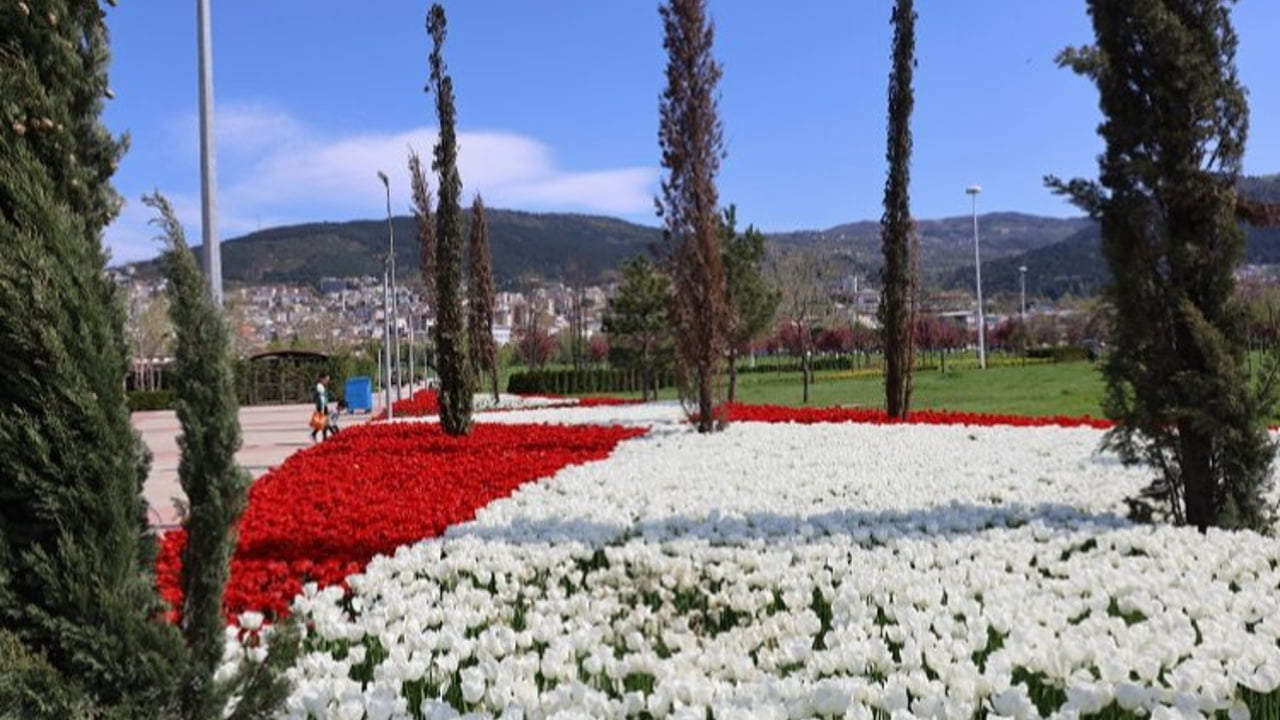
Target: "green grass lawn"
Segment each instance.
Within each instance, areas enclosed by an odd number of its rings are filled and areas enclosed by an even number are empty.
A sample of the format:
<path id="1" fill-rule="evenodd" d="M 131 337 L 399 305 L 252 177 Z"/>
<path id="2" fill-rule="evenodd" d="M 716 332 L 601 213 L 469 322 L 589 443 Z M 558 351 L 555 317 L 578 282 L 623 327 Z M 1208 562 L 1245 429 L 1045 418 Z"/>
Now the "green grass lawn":
<path id="1" fill-rule="evenodd" d="M 1019 366 L 994 366 L 982 371 L 974 367 L 949 368 L 945 374 L 936 370 L 917 371 L 914 378 L 913 407 L 975 412 L 1037 415 L 1101 416 L 1102 379 L 1097 365 L 1085 361 Z M 884 407 L 883 376 L 853 376 L 849 373 L 818 373 L 811 389 L 811 405 L 817 407 L 837 405 L 872 407 Z M 802 404 L 802 386 L 799 372 L 782 373 L 755 373 L 739 375 L 739 399 L 745 402 L 798 406 Z"/>
<path id="2" fill-rule="evenodd" d="M 920 370 L 915 373 L 912 407 L 1034 416 L 1056 415 L 1101 417 L 1102 378 L 1097 363 L 1070 362 L 1018 365 L 994 365 L 981 371 L 971 359 L 948 360 L 947 371 Z M 883 376 L 873 371 L 843 372 L 816 372 L 809 407 L 849 406 L 882 408 L 884 404 Z M 785 370 L 739 374 L 738 400 L 746 403 L 803 406 L 800 372 Z M 659 396 L 664 399 L 675 399 L 676 391 L 668 387 Z M 639 394 L 613 394 L 635 398 Z"/>
<path id="3" fill-rule="evenodd" d="M 912 407 L 973 412 L 1040 416 L 1053 415 L 1102 417 L 1101 403 L 1104 387 L 1100 364 L 1083 361 L 1030 363 L 1023 365 L 1018 359 L 1000 355 L 991 356 L 992 365 L 984 370 L 978 369 L 973 355 L 956 355 L 947 360 L 945 373 L 935 369 L 920 369 L 915 373 Z M 868 370 L 818 372 L 811 390 L 810 407 L 846 406 L 884 408 L 883 376 L 879 373 L 877 361 L 876 368 Z M 739 374 L 738 400 L 746 403 L 803 406 L 801 376 L 797 370 L 781 369 Z M 1255 354 L 1251 359 L 1251 370 L 1257 374 L 1272 361 Z M 659 394 L 662 399 L 674 399 L 677 391 L 668 387 Z M 1274 408 L 1269 422 L 1280 423 L 1280 407 Z M 639 393 L 605 393 L 614 396 L 639 397 Z M 506 384 L 508 369 L 504 373 L 503 388 Z"/>

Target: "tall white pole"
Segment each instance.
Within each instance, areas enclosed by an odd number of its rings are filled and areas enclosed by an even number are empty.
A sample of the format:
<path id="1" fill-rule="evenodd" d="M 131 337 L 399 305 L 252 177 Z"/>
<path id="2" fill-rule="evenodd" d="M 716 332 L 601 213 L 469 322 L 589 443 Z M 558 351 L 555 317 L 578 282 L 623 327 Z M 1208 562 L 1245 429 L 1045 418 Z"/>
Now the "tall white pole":
<path id="1" fill-rule="evenodd" d="M 398 323 L 394 237 L 389 190 L 389 178 L 385 173 L 379 170 L 377 174 L 385 187 L 389 245 L 388 250 L 388 256 L 390 279 L 389 283 L 390 291 L 389 320 L 392 324 L 391 343 L 393 347 L 395 373 L 396 399 L 401 400 L 401 386 L 402 382 L 400 342 L 399 340 Z"/>
<path id="2" fill-rule="evenodd" d="M 393 412 L 391 394 L 392 372 L 391 349 L 391 330 L 389 318 L 389 287 L 388 283 L 389 271 L 388 266 L 384 263 L 383 303 L 384 315 L 384 342 L 385 374 L 386 382 L 384 388 L 384 401 L 387 419 L 393 419 Z"/>
<path id="3" fill-rule="evenodd" d="M 412 302 L 410 305 L 408 321 L 407 325 L 408 329 L 408 337 L 409 349 L 408 356 L 409 382 L 409 393 L 412 398 L 414 390 L 414 383 L 416 379 L 414 364 L 414 316 Z"/>
<path id="4" fill-rule="evenodd" d="M 1019 266 L 1020 276 L 1020 318 L 1025 324 L 1026 314 L 1026 300 L 1025 283 L 1027 268 L 1026 266 Z"/>
<path id="5" fill-rule="evenodd" d="M 979 243 L 978 220 L 976 210 L 977 195 L 982 191 L 981 186 L 973 185 L 966 188 L 966 193 L 972 196 L 972 210 L 975 258 L 975 265 L 977 300 L 977 322 L 978 334 L 979 368 L 984 370 L 986 366 L 985 341 L 985 316 L 982 291 L 981 270 Z"/>
<path id="6" fill-rule="evenodd" d="M 217 205 L 216 198 L 216 171 L 213 120 L 212 45 L 209 0 L 197 0 L 198 30 L 198 51 L 201 187 L 202 211 L 202 238 L 204 267 L 211 294 L 215 302 L 221 306 L 223 300 L 223 290 L 220 246 L 216 226 Z"/>

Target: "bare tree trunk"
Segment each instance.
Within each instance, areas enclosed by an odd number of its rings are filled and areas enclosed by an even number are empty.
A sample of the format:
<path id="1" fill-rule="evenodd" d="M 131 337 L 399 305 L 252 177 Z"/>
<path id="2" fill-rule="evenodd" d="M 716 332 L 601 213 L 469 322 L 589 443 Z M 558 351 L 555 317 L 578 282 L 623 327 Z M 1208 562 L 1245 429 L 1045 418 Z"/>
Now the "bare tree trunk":
<path id="1" fill-rule="evenodd" d="M 1178 429 L 1181 460 L 1180 465 L 1184 487 L 1185 516 L 1188 524 L 1194 525 L 1202 534 L 1217 521 L 1217 511 L 1215 499 L 1215 481 L 1211 466 L 1211 438 L 1192 429 L 1190 421 L 1181 419 L 1178 424 Z"/>
<path id="2" fill-rule="evenodd" d="M 737 370 L 738 350 L 735 348 L 730 348 L 728 353 L 729 373 L 729 378 L 727 394 L 727 402 L 734 402 L 736 398 Z"/>
<path id="3" fill-rule="evenodd" d="M 810 387 L 812 375 L 810 353 L 806 350 L 802 358 L 803 397 L 803 404 L 810 404 Z"/>

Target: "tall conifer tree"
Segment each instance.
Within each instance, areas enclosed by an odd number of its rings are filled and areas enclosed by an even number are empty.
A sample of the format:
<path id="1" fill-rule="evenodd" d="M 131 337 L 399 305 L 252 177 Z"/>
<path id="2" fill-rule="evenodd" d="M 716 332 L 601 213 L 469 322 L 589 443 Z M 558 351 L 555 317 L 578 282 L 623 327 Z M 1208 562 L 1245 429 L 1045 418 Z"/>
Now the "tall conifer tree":
<path id="1" fill-rule="evenodd" d="M 888 87 L 888 137 L 886 157 L 889 167 L 885 185 L 884 210 L 881 226 L 884 259 L 882 293 L 879 310 L 885 356 L 886 409 L 890 417 L 905 418 L 909 412 L 914 358 L 914 300 L 916 284 L 912 237 L 914 230 L 910 212 L 909 187 L 912 141 L 910 121 L 914 103 L 913 90 L 913 73 L 915 65 L 915 21 L 914 0 L 896 0 L 892 15 L 893 33 L 893 64 Z"/>
<path id="2" fill-rule="evenodd" d="M 1091 78 L 1098 88 L 1103 121 L 1098 130 L 1105 143 L 1098 181 L 1046 179 L 1051 188 L 1067 195 L 1102 224 L 1102 249 L 1114 279 L 1105 294 L 1115 309 L 1114 343 L 1103 367 L 1107 385 L 1103 409 L 1118 423 L 1107 439 L 1125 461 L 1149 463 L 1159 474 L 1145 494 L 1167 505 L 1175 520 L 1205 529 L 1211 525 L 1270 529 L 1272 513 L 1266 499 L 1275 447 L 1265 429 L 1272 398 L 1252 385 L 1247 366 L 1244 315 L 1233 296 L 1233 272 L 1244 255 L 1244 234 L 1235 217 L 1240 208 L 1235 187 L 1240 174 L 1248 121 L 1246 97 L 1235 70 L 1236 36 L 1231 24 L 1229 0 L 1088 0 L 1097 45 L 1063 51 L 1058 62 Z"/>
<path id="3" fill-rule="evenodd" d="M 437 302 L 437 321 L 435 327 L 435 339 L 440 385 L 439 395 L 442 427 L 449 435 L 464 435 L 470 432 L 474 385 L 474 379 L 468 357 L 466 318 L 462 305 L 462 272 L 463 252 L 461 196 L 462 185 L 457 166 L 456 121 L 452 81 L 446 70 L 443 53 L 447 22 L 443 6 L 434 3 L 429 12 L 426 25 L 434 45 L 429 58 L 430 80 L 427 91 L 434 94 L 440 134 L 434 149 L 433 169 L 438 177 L 438 199 L 436 211 L 435 293 Z"/>
<path id="4" fill-rule="evenodd" d="M 468 328 L 470 339 L 470 356 L 473 374 L 477 380 L 486 375 L 490 381 L 490 387 L 495 403 L 499 397 L 496 346 L 492 334 L 495 293 L 487 226 L 482 198 L 477 194 L 474 198 L 469 238 Z"/>
<path id="5" fill-rule="evenodd" d="M 672 290 L 669 278 L 644 255 L 625 260 L 619 270 L 619 283 L 616 295 L 609 300 L 607 313 L 604 320 L 604 330 L 608 333 L 610 345 L 610 361 L 639 373 L 643 400 L 657 399 L 659 372 L 670 367 L 672 348 L 669 308 L 672 302 Z"/>
<path id="6" fill-rule="evenodd" d="M 713 431 L 719 424 L 717 385 L 727 345 L 727 288 L 721 248 L 716 177 L 723 154 L 722 132 L 717 110 L 717 86 L 723 71 L 712 55 L 714 28 L 706 14 L 705 0 L 670 0 L 659 8 L 664 30 L 664 46 L 668 54 L 665 88 L 660 99 L 659 139 L 666 176 L 662 181 L 658 209 L 664 221 L 669 252 L 668 264 L 675 292 L 674 314 L 678 367 L 686 396 L 693 396 L 699 433 Z"/>
<path id="7" fill-rule="evenodd" d="M 221 717 L 233 690 L 238 697 L 233 717 L 254 717 L 280 705 L 289 691 L 281 671 L 296 655 L 296 638 L 288 633 L 275 636 L 269 662 L 222 683 L 215 682 L 215 673 L 223 658 L 226 625 L 222 602 L 235 546 L 235 526 L 246 506 L 251 477 L 234 462 L 241 440 L 230 333 L 222 310 L 214 300 L 185 241 L 184 232 L 167 200 L 157 193 L 142 200 L 160 214 L 156 220 L 167 246 L 163 259 L 171 319 L 175 334 L 172 377 L 176 398 L 176 414 L 183 431 L 177 440 L 181 453 L 177 475 L 187 500 L 188 513 L 183 523 L 187 541 L 181 556 L 181 582 L 183 593 L 180 626 L 192 659 L 182 686 L 183 717 L 195 719 Z"/>
<path id="8" fill-rule="evenodd" d="M 175 628 L 156 621 L 162 609 L 149 570 L 154 544 L 142 535 L 145 506 L 139 491 L 146 466 L 125 405 L 123 382 L 127 367 L 123 307 L 116 288 L 106 275 L 101 233 L 120 205 L 108 182 L 124 144 L 110 136 L 100 120 L 108 59 L 104 15 L 97 3 L 49 1 L 33 9 L 25 3 L 6 3 L 0 10 L 0 237 L 0 373 L 5 379 L 0 394 L 7 420 L 0 424 L 0 633 L 8 639 L 1 645 L 42 663 L 68 686 L 64 697 L 78 697 L 101 713 L 161 717 L 176 711 L 178 674 L 186 662 Z"/>
<path id="9" fill-rule="evenodd" d="M 422 276 L 427 303 L 435 308 L 436 302 L 434 289 L 435 283 L 436 228 L 428 181 L 422 167 L 420 158 L 416 151 L 411 150 L 408 163 L 410 173 L 413 205 L 413 213 L 418 241 Z"/>
<path id="10" fill-rule="evenodd" d="M 732 205 L 723 212 L 721 224 L 723 262 L 725 268 L 729 317 L 727 359 L 729 374 L 727 401 L 735 401 L 737 374 L 737 360 L 753 341 L 769 328 L 776 315 L 781 298 L 780 292 L 765 277 L 763 265 L 766 255 L 764 234 L 753 226 L 748 226 L 744 233 L 738 233 L 736 226 L 736 207 Z"/>

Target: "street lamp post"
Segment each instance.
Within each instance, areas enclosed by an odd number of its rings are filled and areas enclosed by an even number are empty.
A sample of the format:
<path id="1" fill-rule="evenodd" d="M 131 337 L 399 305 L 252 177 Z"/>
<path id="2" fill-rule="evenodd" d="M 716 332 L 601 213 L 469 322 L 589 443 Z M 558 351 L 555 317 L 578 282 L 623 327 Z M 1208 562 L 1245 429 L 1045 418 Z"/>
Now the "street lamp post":
<path id="1" fill-rule="evenodd" d="M 401 400 L 402 369 L 398 327 L 396 272 L 394 241 L 394 234 L 391 210 L 389 188 L 389 177 L 380 170 L 376 173 L 384 185 L 386 193 L 386 201 L 389 245 L 388 250 L 388 256 L 390 279 L 390 291 L 389 320 L 392 324 L 393 331 L 391 337 L 395 362 L 395 369 L 396 399 Z"/>
<path id="2" fill-rule="evenodd" d="M 383 317 L 384 323 L 383 358 L 385 358 L 385 370 L 384 403 L 386 418 L 389 420 L 393 418 L 393 409 L 391 397 L 392 370 L 391 351 L 391 328 L 389 320 L 389 262 L 384 259 L 383 306 L 384 310 Z"/>
<path id="3" fill-rule="evenodd" d="M 416 379 L 414 357 L 414 314 L 413 305 L 411 299 L 409 309 L 407 327 L 409 348 L 408 355 L 409 385 L 409 391 L 411 398 L 414 391 L 414 384 Z"/>
<path id="4" fill-rule="evenodd" d="M 221 249 L 217 234 L 216 169 L 213 108 L 212 53 L 211 25 L 209 0 L 197 0 L 198 42 L 198 83 L 200 148 L 202 235 L 204 267 L 211 295 L 215 303 L 221 306 L 224 299 L 221 260 Z"/>
<path id="5" fill-rule="evenodd" d="M 970 195 L 972 199 L 973 234 L 974 238 L 976 286 L 977 296 L 977 317 L 979 364 L 979 369 L 985 369 L 986 365 L 985 340 L 985 323 L 982 288 L 979 243 L 978 222 L 976 208 L 977 195 L 983 191 L 980 185 L 972 185 L 966 188 L 966 193 Z"/>
<path id="6" fill-rule="evenodd" d="M 383 184 L 386 192 L 387 212 L 389 239 L 388 253 L 384 262 L 384 342 L 386 349 L 386 377 L 387 381 L 384 394 L 387 418 L 392 419 L 391 383 L 395 380 L 397 386 L 397 399 L 399 399 L 399 391 L 398 352 L 396 359 L 396 371 L 393 376 L 392 360 L 393 344 L 392 326 L 394 314 L 394 236 L 392 227 L 389 192 L 389 177 L 379 169 L 376 174 Z"/>
<path id="7" fill-rule="evenodd" d="M 1025 282 L 1026 278 L 1027 267 L 1024 265 L 1019 267 L 1020 277 L 1020 318 L 1023 323 L 1025 323 L 1026 317 L 1026 286 Z"/>

